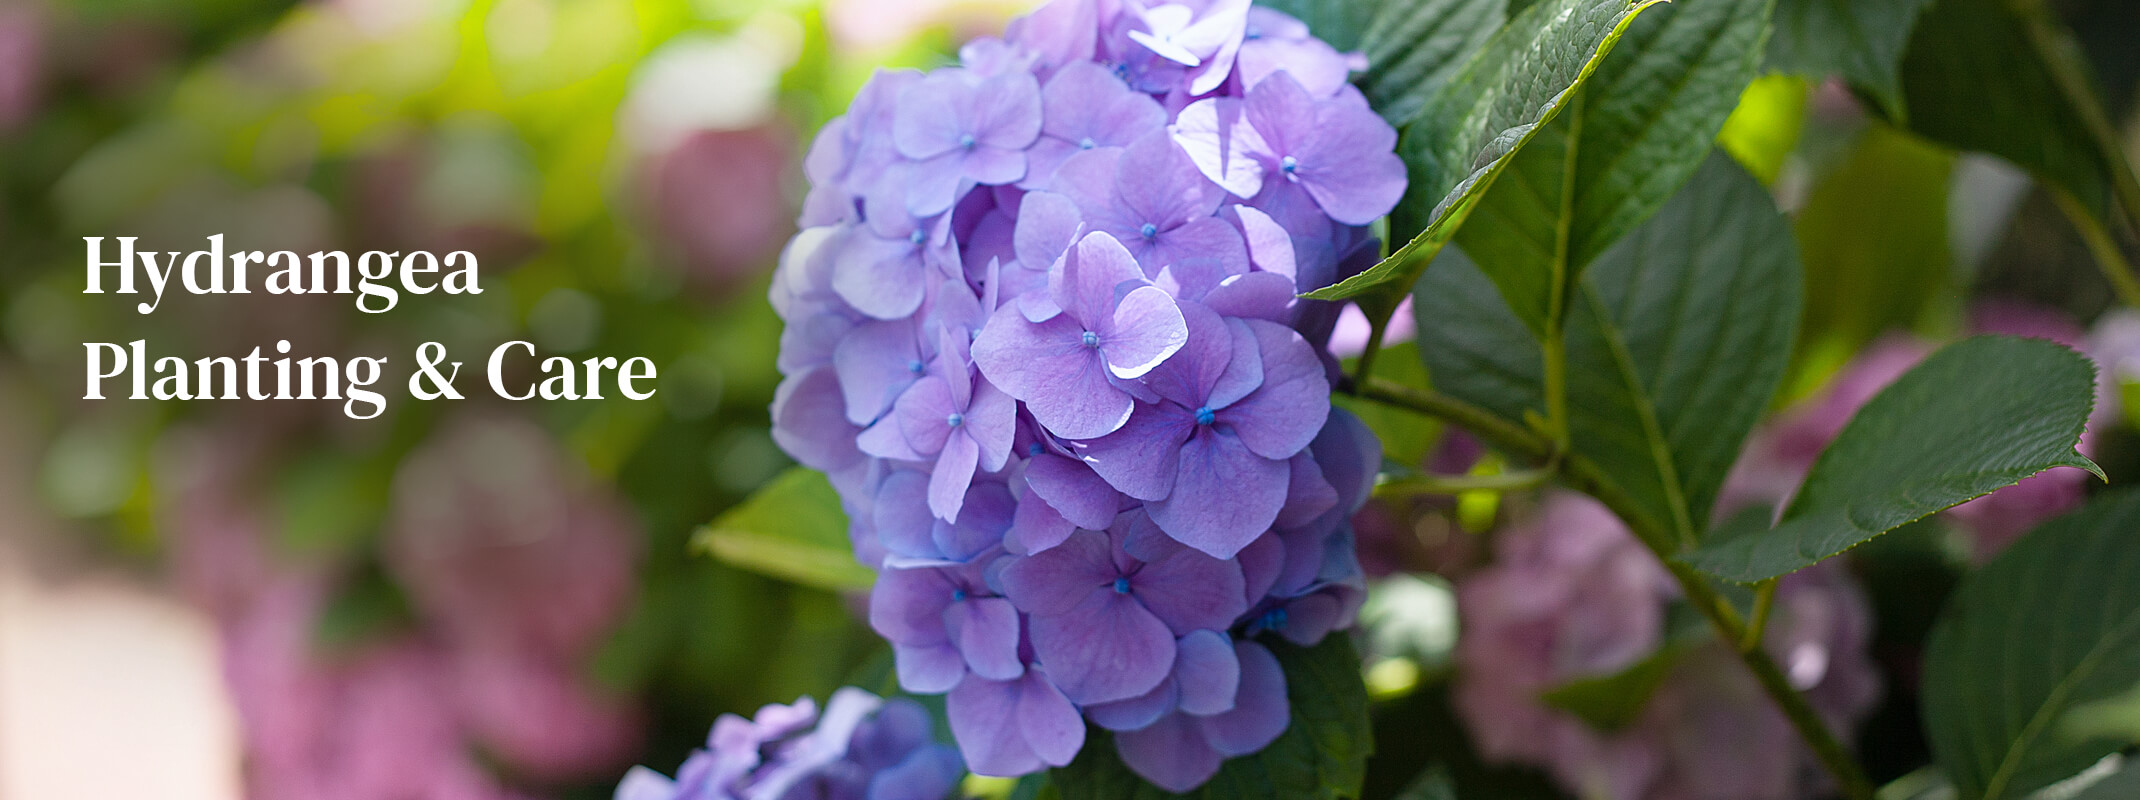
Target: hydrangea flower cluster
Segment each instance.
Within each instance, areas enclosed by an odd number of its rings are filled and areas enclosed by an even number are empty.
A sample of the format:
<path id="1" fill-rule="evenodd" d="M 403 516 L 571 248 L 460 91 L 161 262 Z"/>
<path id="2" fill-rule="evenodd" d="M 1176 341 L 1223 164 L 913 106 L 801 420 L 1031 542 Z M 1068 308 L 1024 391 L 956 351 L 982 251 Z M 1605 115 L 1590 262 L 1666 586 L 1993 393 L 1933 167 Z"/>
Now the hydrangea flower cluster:
<path id="1" fill-rule="evenodd" d="M 1708 640 L 1679 657 L 1639 712 L 1626 726 L 1609 732 L 1546 704 L 1540 695 L 1572 680 L 1610 676 L 1634 666 L 1666 643 L 1668 605 L 1677 594 L 1670 577 L 1618 519 L 1593 499 L 1555 491 L 1531 515 L 1498 536 L 1496 562 L 1460 580 L 1457 589 L 1463 635 L 1456 651 L 1455 706 L 1483 756 L 1492 761 L 1528 764 L 1547 770 L 1570 794 L 1614 800 L 1795 800 L 1817 794 L 1813 756 L 1724 642 Z M 1872 617 L 1868 603 L 1840 565 L 1830 562 L 1787 576 L 1780 582 L 1764 645 L 1830 728 L 1846 734 L 1872 710 L 1880 694 L 1879 673 L 1869 653 Z"/>
<path id="2" fill-rule="evenodd" d="M 965 772 L 956 751 L 933 740 L 931 716 L 917 703 L 903 699 L 885 700 L 855 687 L 843 687 L 833 694 L 821 716 L 813 699 L 804 696 L 791 705 L 770 704 L 760 709 L 751 720 L 729 713 L 718 718 L 705 748 L 694 752 L 671 779 L 643 766 L 630 770 L 614 792 L 615 800 L 943 800 L 959 783 Z"/>
<path id="3" fill-rule="evenodd" d="M 880 71 L 818 136 L 805 163 L 813 187 L 771 293 L 784 323 L 774 436 L 800 462 L 828 473 L 849 514 L 857 557 L 883 572 L 871 599 L 872 624 L 893 643 L 904 689 L 948 694 L 948 717 L 973 771 L 1008 777 L 1068 763 L 1083 746 L 1087 721 L 1114 731 L 1124 761 L 1155 784 L 1180 791 L 1203 783 L 1225 758 L 1261 750 L 1288 724 L 1284 677 L 1263 633 L 1308 645 L 1349 622 L 1362 597 L 1347 517 L 1364 502 L 1381 450 L 1362 424 L 1329 406 L 1334 361 L 1324 351 L 1337 307 L 1295 299 L 1373 261 L 1380 249 L 1364 227 L 1391 210 L 1406 186 L 1393 132 L 1346 81 L 1361 62 L 1312 37 L 1300 21 L 1236 0 L 1167 3 L 1055 0 L 995 38 L 968 43 L 957 65 L 927 73 Z"/>

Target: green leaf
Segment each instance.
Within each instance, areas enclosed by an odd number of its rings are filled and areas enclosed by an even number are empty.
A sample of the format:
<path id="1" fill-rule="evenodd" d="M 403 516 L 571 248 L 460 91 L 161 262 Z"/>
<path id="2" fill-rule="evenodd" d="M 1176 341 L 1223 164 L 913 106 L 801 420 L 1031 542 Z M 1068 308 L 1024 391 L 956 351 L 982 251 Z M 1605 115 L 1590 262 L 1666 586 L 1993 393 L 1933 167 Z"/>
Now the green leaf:
<path id="1" fill-rule="evenodd" d="M 2102 476 L 2098 467 L 2074 450 L 2092 407 L 2094 366 L 2084 357 L 2052 341 L 1981 335 L 1943 348 L 1866 403 L 1816 460 L 1802 486 L 1776 528 L 1711 541 L 1685 557 L 1687 563 L 1724 579 L 1749 583 L 1790 573 L 1842 552 L 1894 528 L 2058 466 L 2083 468 Z"/>
<path id="2" fill-rule="evenodd" d="M 1254 4 L 1288 14 L 1308 25 L 1312 34 L 1342 52 L 1361 51 L 1363 39 L 1371 29 L 1377 17 L 1391 13 L 1386 6 L 1379 9 L 1375 3 L 1354 0 L 1256 0 Z M 1401 0 L 1388 6 L 1414 7 L 1434 0 Z"/>
<path id="3" fill-rule="evenodd" d="M 1727 157 L 1716 154 L 1652 219 L 1595 262 L 1576 297 L 1567 330 L 1569 393 L 1584 400 L 1571 406 L 1571 446 L 1593 461 L 1639 506 L 1655 530 L 1678 531 L 1685 540 L 1705 522 L 1721 480 L 1780 379 L 1798 318 L 1801 292 L 1797 254 L 1787 223 L 1763 188 Z M 1422 351 L 1437 389 L 1518 422 L 1543 408 L 1539 346 L 1508 306 L 1497 301 L 1493 284 L 1457 250 L 1424 277 L 1415 294 Z M 1678 543 L 1652 542 L 1669 550 Z"/>
<path id="4" fill-rule="evenodd" d="M 1457 233 L 1456 241 L 1498 288 L 1528 326 L 1541 336 L 1554 312 L 1553 293 L 1574 288 L 1584 267 L 1653 213 L 1694 173 L 1755 73 L 1772 0 L 1680 0 L 1644 16 L 1629 27 L 1615 55 L 1603 61 L 1570 108 L 1542 128 L 1472 211 L 1472 222 Z"/>
<path id="5" fill-rule="evenodd" d="M 1809 299 L 1799 352 L 1854 354 L 1884 332 L 1917 324 L 1939 291 L 1949 287 L 1951 259 L 1948 232 L 1948 189 L 1955 159 L 1943 149 L 1883 125 L 1868 125 L 1838 164 L 1816 181 L 1798 215 L 1796 227 L 1805 262 Z"/>
<path id="6" fill-rule="evenodd" d="M 1284 668 L 1291 707 L 1291 724 L 1281 736 L 1261 752 L 1228 760 L 1210 781 L 1186 795 L 1175 795 L 1149 785 L 1123 765 L 1108 732 L 1093 726 L 1082 751 L 1071 764 L 1053 771 L 1050 781 L 1064 800 L 1156 800 L 1160 798 L 1187 797 L 1217 800 L 1333 800 L 1359 797 L 1365 777 L 1366 760 L 1373 748 L 1366 689 L 1360 675 L 1360 660 L 1347 635 L 1330 635 L 1313 648 L 1302 648 L 1280 640 L 1265 640 Z"/>
<path id="7" fill-rule="evenodd" d="M 1871 96 L 1892 118 L 1903 116 L 1900 62 L 1918 17 L 1931 0 L 1777 0 L 1774 16 L 1774 35 L 1768 45 L 1768 66 L 1774 70 L 1818 79 L 1837 74 Z"/>
<path id="8" fill-rule="evenodd" d="M 1647 706 L 1651 697 L 1687 654 L 1700 644 L 1715 641 L 1713 637 L 1703 636 L 1698 638 L 1682 637 L 1669 640 L 1655 652 L 1617 673 L 1564 682 L 1544 692 L 1539 698 L 1548 706 L 1573 714 L 1595 729 L 1608 733 L 1621 730 L 1636 721 Z"/>
<path id="9" fill-rule="evenodd" d="M 2017 13 L 2007 0 L 1939 0 L 1919 23 L 1902 64 L 1902 87 L 1908 110 L 1907 128 L 1924 136 L 1961 149 L 1987 152 L 2012 162 L 2069 193 L 2100 217 L 2108 209 L 2112 168 L 2092 142 L 2084 114 L 2067 101 L 2057 80 L 2030 39 L 2031 29 L 2053 23 Z"/>
<path id="10" fill-rule="evenodd" d="M 1662 0 L 1543 0 L 1527 8 L 1488 40 L 1484 48 L 1423 105 L 1405 130 L 1398 149 L 1408 166 L 1410 185 L 1391 219 L 1393 235 L 1411 235 L 1410 241 L 1381 263 L 1340 283 L 1308 293 L 1305 297 L 1324 300 L 1348 299 L 1394 283 L 1396 293 L 1404 291 L 1450 239 L 1479 195 L 1487 190 L 1517 152 L 1555 115 L 1615 44 L 1639 12 Z"/>
<path id="11" fill-rule="evenodd" d="M 1354 81 L 1382 116 L 1396 125 L 1407 123 L 1458 73 L 1508 20 L 1505 0 L 1395 0 L 1380 5 L 1360 39 L 1360 49 L 1368 59 L 1368 69 Z"/>
<path id="12" fill-rule="evenodd" d="M 2101 496 L 2083 509 L 2040 526 L 1963 583 L 1928 639 L 1921 700 L 1926 730 L 1936 760 L 1966 800 L 2019 797 L 2072 776 L 2137 740 L 2130 729 L 2119 735 L 2077 731 L 2069 722 L 2084 707 L 2132 695 L 2140 682 L 2140 548 L 2133 547 L 2132 534 L 2140 528 L 2140 492 L 2127 490 Z"/>
<path id="13" fill-rule="evenodd" d="M 1390 461 L 1409 466 L 1422 465 L 1442 439 L 1443 427 L 1438 420 L 1403 409 L 1345 394 L 1333 394 L 1332 404 L 1354 414 L 1374 432 L 1382 445 L 1384 456 Z M 1423 363 L 1418 355 L 1416 343 L 1408 341 L 1384 347 L 1375 371 L 1377 378 L 1410 388 L 1425 389 L 1429 385 Z"/>
<path id="14" fill-rule="evenodd" d="M 804 467 L 793 467 L 772 480 L 763 488 L 695 533 L 692 545 L 732 565 L 807 586 L 836 591 L 865 589 L 874 583 L 874 572 L 853 559 L 847 533 L 848 520 L 833 489 L 822 474 Z"/>

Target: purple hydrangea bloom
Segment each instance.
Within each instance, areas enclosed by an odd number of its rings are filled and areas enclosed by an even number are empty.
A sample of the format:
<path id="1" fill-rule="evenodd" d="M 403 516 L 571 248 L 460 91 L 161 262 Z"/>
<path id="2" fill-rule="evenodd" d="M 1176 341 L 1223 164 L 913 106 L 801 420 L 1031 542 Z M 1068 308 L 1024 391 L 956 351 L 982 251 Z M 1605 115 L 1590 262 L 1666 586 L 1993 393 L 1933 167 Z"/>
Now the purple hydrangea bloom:
<path id="1" fill-rule="evenodd" d="M 1016 775 L 1068 763 L 1083 746 L 1087 721 L 1117 731 L 1130 767 L 1159 785 L 1184 790 L 1207 780 L 1225 759 L 1261 749 L 1289 722 L 1280 654 L 1349 624 L 1364 594 L 1350 526 L 1380 463 L 1380 446 L 1358 421 L 1329 407 L 1335 306 L 1296 297 L 1367 266 L 1381 250 L 1365 226 L 1390 208 L 1406 179 L 1389 129 L 1345 81 L 1363 63 L 1314 38 L 1298 20 L 1236 0 L 1124 4 L 1107 0 L 1054 0 L 994 38 L 963 46 L 959 65 L 926 73 L 879 71 L 809 150 L 802 230 L 783 254 L 770 297 L 785 325 L 773 413 L 775 440 L 801 463 L 825 472 L 842 500 L 857 558 L 882 572 L 871 598 L 871 624 L 892 643 L 903 688 L 947 695 L 948 720 L 968 764 L 984 775 Z"/>
<path id="2" fill-rule="evenodd" d="M 858 688 L 844 687 L 834 693 L 822 715 L 807 696 L 790 705 L 766 705 L 750 720 L 729 713 L 718 719 L 704 749 L 692 753 L 672 779 L 642 766 L 633 768 L 614 791 L 616 800 L 940 800 L 951 795 L 965 772 L 956 750 L 933 741 L 931 718 L 919 704 L 907 699 L 884 700 Z"/>

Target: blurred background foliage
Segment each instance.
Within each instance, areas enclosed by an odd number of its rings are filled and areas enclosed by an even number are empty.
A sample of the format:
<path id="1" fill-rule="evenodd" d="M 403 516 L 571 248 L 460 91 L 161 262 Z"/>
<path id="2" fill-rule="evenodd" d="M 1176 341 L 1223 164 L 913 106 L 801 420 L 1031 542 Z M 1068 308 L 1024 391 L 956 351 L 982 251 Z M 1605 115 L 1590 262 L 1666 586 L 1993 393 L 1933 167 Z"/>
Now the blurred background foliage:
<path id="1" fill-rule="evenodd" d="M 884 689 L 884 649 L 831 578 L 752 572 L 692 547 L 692 536 L 790 465 L 767 433 L 780 326 L 764 299 L 768 273 L 791 228 L 808 138 L 877 67 L 947 63 L 964 37 L 993 31 L 1027 4 L 1013 0 L 5 0 L 0 19 L 0 405 L 35 449 L 35 486 L 0 502 L 36 502 L 80 535 L 44 546 L 111 560 L 209 595 L 232 559 L 212 532 L 248 518 L 270 570 L 311 575 L 320 594 L 307 653 L 330 662 L 388 643 L 451 637 L 418 573 L 393 554 L 396 535 L 426 501 L 409 474 L 416 455 L 479 420 L 531 422 L 566 466 L 523 491 L 614 498 L 628 532 L 608 545 L 634 565 L 596 643 L 567 659 L 574 678 L 645 713 L 647 735 L 574 775 L 490 766 L 517 790 L 604 797 L 624 764 L 676 764 L 718 715 L 853 683 Z M 1987 156 L 1958 153 L 1893 127 L 1842 84 L 1771 74 L 1748 88 L 1720 143 L 1770 187 L 1794 220 L 1805 263 L 1808 312 L 1779 407 L 1810 397 L 1866 346 L 1898 329 L 1942 341 L 1969 329 L 1970 308 L 1987 297 L 2031 301 L 2086 326 L 2117 301 L 2071 222 L 2022 171 Z M 1387 573 L 1367 611 L 1368 683 L 1380 705 L 1370 797 L 1403 790 L 1428 753 L 1467 753 L 1443 688 L 1456 631 L 1448 575 L 1478 562 L 1503 498 L 1473 493 L 1391 509 L 1394 535 L 1362 534 L 1363 558 Z M 347 296 L 172 296 L 150 316 L 111 296 L 82 294 L 82 237 L 136 235 L 158 250 L 192 251 L 220 232 L 238 249 L 473 251 L 483 262 L 482 296 L 406 297 L 388 314 L 358 314 Z M 83 402 L 82 343 L 140 339 L 157 355 L 232 355 L 289 338 L 293 355 L 389 356 L 384 417 L 352 422 L 331 402 Z M 474 369 L 497 343 L 525 337 L 545 355 L 647 357 L 661 366 L 656 399 L 507 403 L 463 377 L 465 401 L 418 402 L 402 392 L 416 344 L 436 340 Z M 1962 566 L 1933 532 L 1889 537 L 1863 559 L 1885 641 L 1914 643 Z M 2130 151 L 2140 151 L 2132 114 L 2140 70 L 2140 20 L 2127 0 L 2060 0 Z M 1393 463 L 1491 471 L 1419 418 L 1355 406 L 1384 436 Z M 1865 756 L 1881 778 L 1924 763 L 1910 708 L 1877 714 Z M 1441 759 L 1465 783 L 1550 793 L 1537 773 L 1488 767 L 1460 755 Z M 205 598 L 226 636 L 241 636 L 261 595 L 229 609 Z M 1384 378 L 1423 383 L 1416 356 L 1387 356 Z M 2131 446 L 2097 448 L 2113 477 L 2140 463 Z M 502 605 L 552 603 L 540 581 Z M 236 512 L 203 515 L 204 493 Z"/>

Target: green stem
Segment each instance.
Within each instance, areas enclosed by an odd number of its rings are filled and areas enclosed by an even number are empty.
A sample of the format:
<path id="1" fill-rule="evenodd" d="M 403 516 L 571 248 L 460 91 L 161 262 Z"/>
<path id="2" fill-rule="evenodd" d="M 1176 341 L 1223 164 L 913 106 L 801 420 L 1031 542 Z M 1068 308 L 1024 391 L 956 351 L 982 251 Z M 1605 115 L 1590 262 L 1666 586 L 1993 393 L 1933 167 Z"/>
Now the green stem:
<path id="1" fill-rule="evenodd" d="M 1525 427 L 1509 423 L 1489 411 L 1440 393 L 1373 381 L 1361 385 L 1341 386 L 1340 391 L 1437 418 L 1465 428 L 1491 445 L 1508 453 L 1548 462 L 1568 486 L 1598 499 L 1619 517 L 1668 569 L 1690 603 L 1705 615 L 1722 641 L 1735 644 L 1745 640 L 1749 629 L 1729 602 L 1696 570 L 1671 558 L 1674 539 L 1670 531 L 1638 510 L 1639 506 L 1590 459 L 1558 449 L 1552 441 Z M 1849 800 L 1874 800 L 1874 788 L 1851 754 L 1763 648 L 1732 648 L 1834 779 L 1841 795 Z"/>
<path id="2" fill-rule="evenodd" d="M 2074 46 L 2069 37 L 2050 16 L 2050 12 L 2039 2 L 2025 4 L 2014 9 L 2022 17 L 2027 38 L 2038 59 L 2044 64 L 2067 103 L 2079 114 L 2091 140 L 2111 172 L 2108 177 L 2117 205 L 2122 206 L 2134 234 L 2140 234 L 2140 182 L 2118 138 L 2117 131 L 2098 98 L 2084 69 L 2072 56 Z"/>
<path id="3" fill-rule="evenodd" d="M 1383 345 L 1390 319 L 1394 312 L 1394 306 L 1386 313 L 1381 313 L 1380 303 L 1372 310 L 1364 302 L 1359 304 L 1360 309 L 1370 322 L 1370 333 L 1354 372 L 1353 380 L 1363 383 L 1371 379 L 1371 371 Z"/>
<path id="4" fill-rule="evenodd" d="M 1749 651 L 1760 647 L 1768 620 L 1771 614 L 1778 583 L 1777 579 L 1772 578 L 1757 585 L 1755 601 L 1750 620 L 1738 646 L 1743 651 Z"/>
<path id="5" fill-rule="evenodd" d="M 1463 475 L 1428 474 L 1401 477 L 1377 485 L 1373 490 L 1376 497 L 1422 494 L 1452 495 L 1473 491 L 1511 492 L 1539 487 L 1551 480 L 1555 473 L 1548 469 L 1526 469 L 1493 474 Z"/>
<path id="6" fill-rule="evenodd" d="M 2063 188 L 2046 185 L 2049 194 L 2072 223 L 2104 275 L 2123 304 L 2140 310 L 2140 279 L 2136 279 L 2133 269 L 2102 223 L 2076 198 Z"/>

